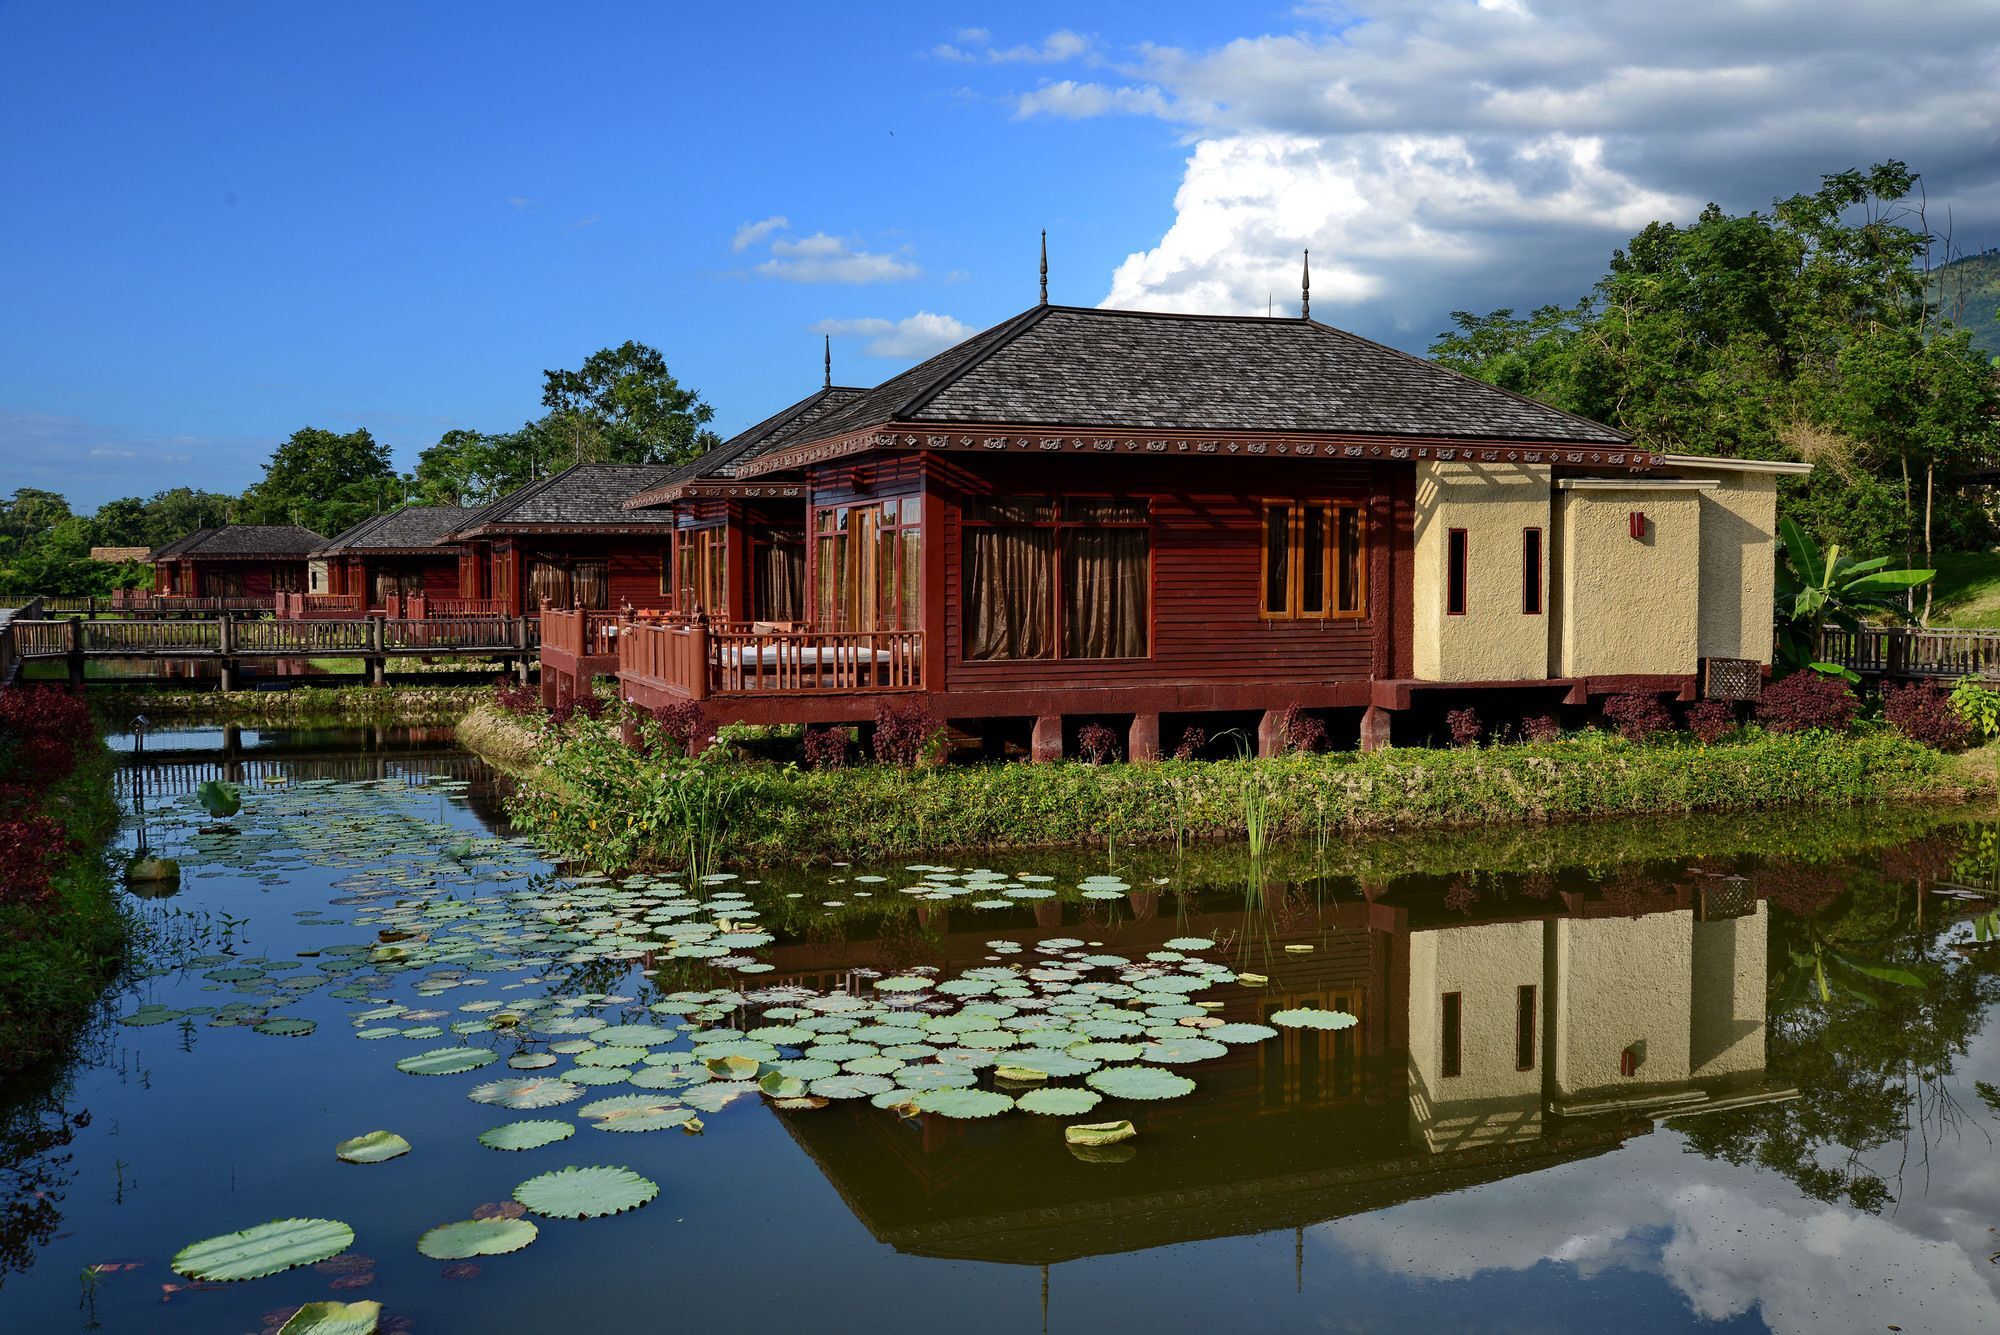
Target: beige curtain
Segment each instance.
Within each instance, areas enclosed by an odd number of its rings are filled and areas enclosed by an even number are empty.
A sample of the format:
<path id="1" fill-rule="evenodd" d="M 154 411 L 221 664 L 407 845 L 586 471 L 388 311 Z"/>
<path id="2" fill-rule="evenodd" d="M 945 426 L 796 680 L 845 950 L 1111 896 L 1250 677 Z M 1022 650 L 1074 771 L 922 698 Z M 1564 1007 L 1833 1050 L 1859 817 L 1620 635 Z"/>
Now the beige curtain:
<path id="1" fill-rule="evenodd" d="M 1144 657 L 1148 651 L 1148 533 L 1141 529 L 1073 529 L 1066 537 L 1063 564 L 1065 602 L 1064 653 L 1065 658 L 1113 658 Z"/>
<path id="2" fill-rule="evenodd" d="M 964 632 L 966 658 L 974 660 L 1047 658 L 1053 655 L 1052 576 L 1053 529 L 995 527 L 965 529 L 965 599 Z"/>
<path id="3" fill-rule="evenodd" d="M 601 560 L 577 561 L 573 566 L 572 577 L 575 605 L 580 608 L 594 610 L 604 610 L 609 608 L 607 562 Z"/>
<path id="4" fill-rule="evenodd" d="M 530 611 L 538 609 L 544 599 L 554 608 L 569 609 L 573 601 L 572 583 L 568 569 L 556 563 L 544 561 L 531 561 L 528 567 L 528 607 Z"/>
<path id="5" fill-rule="evenodd" d="M 800 621 L 804 613 L 805 555 L 803 540 L 782 540 L 759 546 L 756 590 L 757 602 L 756 619 L 774 621 Z"/>

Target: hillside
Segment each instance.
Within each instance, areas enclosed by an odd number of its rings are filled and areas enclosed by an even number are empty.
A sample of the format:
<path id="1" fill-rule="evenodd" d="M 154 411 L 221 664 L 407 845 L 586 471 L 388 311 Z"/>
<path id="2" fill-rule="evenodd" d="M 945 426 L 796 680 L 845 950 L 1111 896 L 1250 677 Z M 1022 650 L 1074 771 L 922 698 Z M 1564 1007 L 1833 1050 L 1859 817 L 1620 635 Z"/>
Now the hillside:
<path id="1" fill-rule="evenodd" d="M 2000 358 L 2000 248 L 1961 258 L 1939 269 L 1935 276 L 1933 289 L 1941 309 L 1948 314 L 1956 313 L 1956 318 L 1973 332 L 1973 343 L 1990 356 Z"/>

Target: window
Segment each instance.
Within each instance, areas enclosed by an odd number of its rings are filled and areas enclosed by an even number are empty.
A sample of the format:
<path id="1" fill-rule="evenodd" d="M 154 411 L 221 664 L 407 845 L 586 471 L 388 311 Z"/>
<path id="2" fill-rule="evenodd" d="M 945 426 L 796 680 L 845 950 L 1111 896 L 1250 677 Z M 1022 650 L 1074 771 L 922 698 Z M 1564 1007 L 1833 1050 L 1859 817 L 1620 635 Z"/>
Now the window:
<path id="1" fill-rule="evenodd" d="M 609 607 L 608 595 L 607 564 L 603 559 L 565 560 L 544 558 L 531 560 L 528 565 L 528 607 L 537 609 L 545 598 L 552 608 L 605 610 Z"/>
<path id="2" fill-rule="evenodd" d="M 681 530 L 676 534 L 676 608 L 683 612 L 701 611 L 713 616 L 727 618 L 728 611 L 727 529 L 719 526 Z"/>
<path id="3" fill-rule="evenodd" d="M 1532 985 L 1522 985 L 1517 990 L 1517 1015 L 1516 1060 L 1517 1070 L 1526 1071 L 1534 1068 L 1536 1059 L 1537 988 Z"/>
<path id="4" fill-rule="evenodd" d="M 754 574 L 752 619 L 768 621 L 802 621 L 806 618 L 805 599 L 805 577 L 806 549 L 803 529 L 774 529 L 753 536 L 751 548 L 751 566 Z"/>
<path id="5" fill-rule="evenodd" d="M 1267 501 L 1262 508 L 1262 616 L 1267 619 L 1359 617 L 1365 614 L 1365 519 L 1361 507 L 1352 503 L 1317 501 Z"/>
<path id="6" fill-rule="evenodd" d="M 1543 530 L 1537 526 L 1523 529 L 1523 612 L 1528 615 L 1540 615 L 1543 611 Z"/>
<path id="7" fill-rule="evenodd" d="M 1467 611 L 1468 549 L 1468 532 L 1462 528 L 1451 528 L 1448 533 L 1446 585 L 1446 614 L 1451 615 L 1465 615 Z"/>
<path id="8" fill-rule="evenodd" d="M 868 630 L 919 629 L 921 623 L 920 592 L 921 498 L 913 496 L 815 509 L 813 528 L 816 561 L 814 607 L 816 624 L 824 630 Z"/>
<path id="9" fill-rule="evenodd" d="M 1442 1077 L 1458 1077 L 1461 1072 L 1461 1052 L 1462 1030 L 1461 1024 L 1462 994 L 1458 992 L 1443 993 L 1440 1037 L 1441 1073 Z"/>
<path id="10" fill-rule="evenodd" d="M 969 500 L 964 517 L 964 653 L 969 660 L 1142 658 L 1150 652 L 1150 534 L 1146 501 L 1103 497 L 1006 497 Z"/>

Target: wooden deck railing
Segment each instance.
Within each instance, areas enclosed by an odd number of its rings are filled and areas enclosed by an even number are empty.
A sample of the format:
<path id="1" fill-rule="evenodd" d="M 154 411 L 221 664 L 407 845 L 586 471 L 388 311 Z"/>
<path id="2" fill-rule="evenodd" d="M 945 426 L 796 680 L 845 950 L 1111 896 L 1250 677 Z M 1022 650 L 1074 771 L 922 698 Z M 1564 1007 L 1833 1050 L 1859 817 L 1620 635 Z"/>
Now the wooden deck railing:
<path id="1" fill-rule="evenodd" d="M 416 655 L 446 651 L 464 652 L 479 649 L 508 650 L 525 647 L 516 642 L 516 623 L 510 620 L 490 617 L 447 618 L 438 616 L 427 616 L 420 619 L 393 619 L 382 622 L 382 647 L 391 652 Z"/>
<path id="2" fill-rule="evenodd" d="M 730 694 L 911 691 L 923 688 L 924 633 L 920 631 L 857 631 L 714 629 L 700 622 L 629 621 L 622 626 L 617 641 L 619 674 L 646 678 L 695 700 Z"/>
<path id="3" fill-rule="evenodd" d="M 1898 627 L 1866 627 L 1858 631 L 1830 628 L 1821 631 L 1819 654 L 1822 661 L 1837 663 L 1862 675 L 1898 678 L 1955 678 L 1963 676 L 2000 676 L 2000 630 L 1932 630 Z"/>
<path id="4" fill-rule="evenodd" d="M 587 657 L 610 657 L 616 654 L 621 614 L 602 610 L 544 608 L 540 615 L 542 645 L 580 659 Z"/>
<path id="5" fill-rule="evenodd" d="M 449 618 L 474 617 L 503 617 L 508 615 L 505 602 L 501 599 L 426 596 L 427 616 Z"/>

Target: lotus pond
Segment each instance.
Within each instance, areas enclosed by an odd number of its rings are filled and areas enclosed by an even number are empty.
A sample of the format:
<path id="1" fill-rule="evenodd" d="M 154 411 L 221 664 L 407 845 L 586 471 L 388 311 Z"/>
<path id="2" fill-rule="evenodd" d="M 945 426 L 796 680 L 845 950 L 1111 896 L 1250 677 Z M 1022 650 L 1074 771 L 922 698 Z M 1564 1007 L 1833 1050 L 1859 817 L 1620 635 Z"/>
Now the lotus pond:
<path id="1" fill-rule="evenodd" d="M 1964 812 L 1883 813 L 1614 826 L 1298 849 L 939 857 L 912 866 L 610 875 L 552 866 L 504 822 L 502 780 L 431 732 L 156 731 L 124 773 L 124 845 L 178 860 L 182 878 L 139 903 L 150 948 L 72 1064 L 10 1090 L 0 1151 L 0 1329 L 174 1332 L 833 1329 L 839 1331 L 1315 1328 L 1973 1330 L 2000 1324 L 2000 974 L 1993 950 L 2000 830 Z M 210 781 L 240 790 L 240 809 L 218 816 L 198 796 Z"/>

